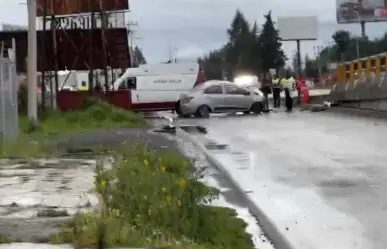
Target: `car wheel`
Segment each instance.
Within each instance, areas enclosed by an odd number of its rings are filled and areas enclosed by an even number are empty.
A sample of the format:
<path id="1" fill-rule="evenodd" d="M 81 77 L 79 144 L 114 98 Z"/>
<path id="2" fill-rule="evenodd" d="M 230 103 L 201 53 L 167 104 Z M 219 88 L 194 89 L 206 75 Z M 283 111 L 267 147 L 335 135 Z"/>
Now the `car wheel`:
<path id="1" fill-rule="evenodd" d="M 175 111 L 180 117 L 182 113 L 180 105 L 180 101 L 177 101 L 175 105 Z"/>
<path id="2" fill-rule="evenodd" d="M 255 114 L 261 114 L 263 109 L 263 107 L 262 103 L 258 102 L 254 102 L 256 103 L 253 103 L 250 109 L 251 112 Z"/>
<path id="3" fill-rule="evenodd" d="M 209 118 L 210 112 L 210 108 L 208 106 L 204 105 L 203 105 L 199 107 L 196 113 L 196 117 L 203 118 Z"/>

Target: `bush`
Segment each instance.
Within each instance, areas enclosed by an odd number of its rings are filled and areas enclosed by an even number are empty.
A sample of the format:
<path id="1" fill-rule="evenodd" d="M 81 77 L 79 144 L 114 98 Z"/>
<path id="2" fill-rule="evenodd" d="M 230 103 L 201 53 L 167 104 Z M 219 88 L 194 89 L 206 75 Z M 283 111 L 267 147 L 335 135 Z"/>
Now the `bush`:
<path id="1" fill-rule="evenodd" d="M 88 104 L 85 104 L 84 110 L 77 110 L 65 112 L 55 111 L 46 111 L 45 115 L 41 119 L 39 123 L 40 129 L 43 132 L 47 134 L 54 134 L 66 132 L 73 132 L 105 128 L 105 129 L 114 128 L 140 128 L 147 127 L 147 123 L 145 119 L 139 115 L 127 110 L 117 108 L 105 102 L 97 100 L 89 100 Z"/>
<path id="2" fill-rule="evenodd" d="M 64 112 L 48 110 L 40 114 L 37 125 L 30 122 L 26 115 L 20 115 L 19 119 L 20 129 L 19 138 L 15 141 L 5 144 L 0 144 L 0 156 L 28 156 L 40 157 L 52 152 L 57 148 L 56 144 L 58 141 L 51 136 L 66 133 L 77 133 L 92 130 L 118 128 L 147 128 L 149 123 L 141 116 L 127 110 L 117 108 L 107 103 L 100 101 L 96 101 L 87 108 L 81 110 Z M 22 87 L 18 95 L 27 97 L 26 88 Z M 23 102 L 24 97 L 18 100 Z"/>
<path id="3" fill-rule="evenodd" d="M 189 245 L 193 248 L 229 248 L 252 249 L 253 245 L 250 237 L 245 231 L 246 225 L 243 220 L 237 218 L 234 209 L 207 206 L 215 198 L 217 198 L 218 191 L 206 186 L 193 177 L 193 168 L 186 159 L 177 154 L 167 154 L 149 150 L 145 147 L 137 146 L 118 154 L 115 159 L 117 163 L 111 170 L 105 170 L 101 165 L 96 168 L 96 190 L 100 195 L 103 205 L 99 214 L 86 214 L 80 215 L 76 226 L 68 227 L 60 234 L 53 238 L 53 242 L 74 242 L 81 247 L 88 247 L 97 245 L 102 233 L 105 245 L 114 247 L 125 246 L 136 247 L 159 246 L 176 246 Z M 75 236 L 71 235 L 75 227 L 77 232 Z M 65 237 L 71 241 L 63 241 Z"/>

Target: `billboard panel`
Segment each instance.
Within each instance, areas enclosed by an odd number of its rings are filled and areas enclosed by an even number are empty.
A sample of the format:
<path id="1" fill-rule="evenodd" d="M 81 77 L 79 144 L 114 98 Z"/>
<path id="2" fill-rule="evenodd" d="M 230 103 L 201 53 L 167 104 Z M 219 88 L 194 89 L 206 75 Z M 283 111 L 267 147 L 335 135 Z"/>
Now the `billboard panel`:
<path id="1" fill-rule="evenodd" d="M 90 14 L 73 14 L 75 15 L 56 16 L 54 25 L 52 17 L 46 17 L 46 30 L 52 28 L 52 26 L 58 29 L 92 29 L 92 19 Z M 126 28 L 125 17 L 125 12 L 121 11 L 119 12 L 106 12 L 103 19 L 100 15 L 95 15 L 94 20 L 94 28 L 102 28 L 104 22 L 106 28 Z M 43 16 L 38 19 L 38 29 L 43 31 Z"/>
<path id="2" fill-rule="evenodd" d="M 129 10 L 129 5 L 128 0 L 37 0 L 37 16 L 44 16 L 44 7 L 46 7 L 46 16 L 59 15 L 67 15 L 79 13 L 92 12 L 106 11 L 123 10 Z"/>
<path id="3" fill-rule="evenodd" d="M 103 69 L 105 65 L 102 44 L 101 33 L 101 29 L 94 30 L 92 39 L 94 44 L 93 55 L 93 65 L 89 66 L 91 55 L 91 41 L 90 30 L 60 30 L 56 31 L 58 44 L 58 70 L 88 70 L 90 66 L 96 69 Z M 126 68 L 130 67 L 130 59 L 126 29 L 109 29 L 105 31 L 107 43 L 107 53 L 109 56 L 107 64 L 113 68 Z M 26 31 L 19 31 L 15 32 L 0 32 L 0 40 L 5 41 L 5 48 L 12 48 L 12 38 L 15 38 L 16 44 L 16 63 L 18 73 L 26 72 L 26 66 L 27 50 L 28 44 Z M 53 35 L 52 31 L 37 31 L 38 47 L 37 54 L 42 55 L 46 54 L 46 61 L 43 55 L 38 57 L 38 71 L 54 71 L 53 44 Z"/>
<path id="4" fill-rule="evenodd" d="M 369 22 L 387 21 L 387 1 L 383 0 L 336 0 L 336 17 L 338 23 L 358 23 L 362 21 Z"/>
<path id="5" fill-rule="evenodd" d="M 316 40 L 318 37 L 318 20 L 316 16 L 301 16 L 297 17 L 278 17 L 278 24 L 279 34 L 282 40 L 286 41 L 295 40 Z"/>

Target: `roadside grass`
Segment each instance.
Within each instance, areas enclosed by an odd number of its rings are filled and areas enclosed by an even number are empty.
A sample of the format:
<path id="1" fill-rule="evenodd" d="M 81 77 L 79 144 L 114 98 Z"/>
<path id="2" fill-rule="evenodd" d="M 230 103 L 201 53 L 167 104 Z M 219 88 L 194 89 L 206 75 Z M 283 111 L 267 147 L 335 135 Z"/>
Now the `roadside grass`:
<path id="1" fill-rule="evenodd" d="M 81 213 L 75 217 L 73 222 L 65 224 L 61 232 L 50 239 L 53 244 L 72 243 L 78 247 L 83 248 L 123 247 L 144 247 L 165 246 L 169 248 L 216 249 L 254 249 L 250 235 L 245 232 L 246 224 L 243 220 L 238 218 L 235 210 L 227 208 L 208 206 L 218 195 L 218 190 L 209 187 L 198 181 L 201 176 L 200 172 L 196 172 L 191 163 L 177 153 L 151 151 L 143 146 L 137 146 L 116 152 L 114 156 L 116 160 L 112 169 L 104 169 L 101 164 L 96 168 L 95 188 L 100 198 L 101 205 L 96 212 L 91 214 Z"/>
<path id="2" fill-rule="evenodd" d="M 144 128 L 148 127 L 147 121 L 139 115 L 130 111 L 116 108 L 109 104 L 102 101 L 94 100 L 85 101 L 84 110 L 76 110 L 67 112 L 53 111 L 42 114 L 37 127 L 31 127 L 27 117 L 22 115 L 19 120 L 20 126 L 19 138 L 14 142 L 4 145 L 0 145 L 0 156 L 17 157 L 39 157 L 54 153 L 56 137 L 66 134 L 75 134 L 93 130 L 119 128 Z"/>
<path id="3" fill-rule="evenodd" d="M 0 244 L 7 244 L 15 242 L 17 242 L 16 240 L 6 235 L 0 234 Z"/>

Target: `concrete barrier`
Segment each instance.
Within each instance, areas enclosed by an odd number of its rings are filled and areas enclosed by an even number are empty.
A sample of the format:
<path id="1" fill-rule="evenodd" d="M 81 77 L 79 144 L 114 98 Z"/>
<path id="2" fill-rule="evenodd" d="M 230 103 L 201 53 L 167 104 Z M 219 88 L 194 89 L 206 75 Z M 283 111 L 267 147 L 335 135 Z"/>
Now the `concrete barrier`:
<path id="1" fill-rule="evenodd" d="M 353 82 L 338 83 L 333 86 L 329 97 L 328 97 L 330 101 L 335 101 L 346 107 L 364 109 L 382 111 L 387 111 L 387 77 L 380 78 L 374 77 L 369 80 L 361 80 Z"/>

